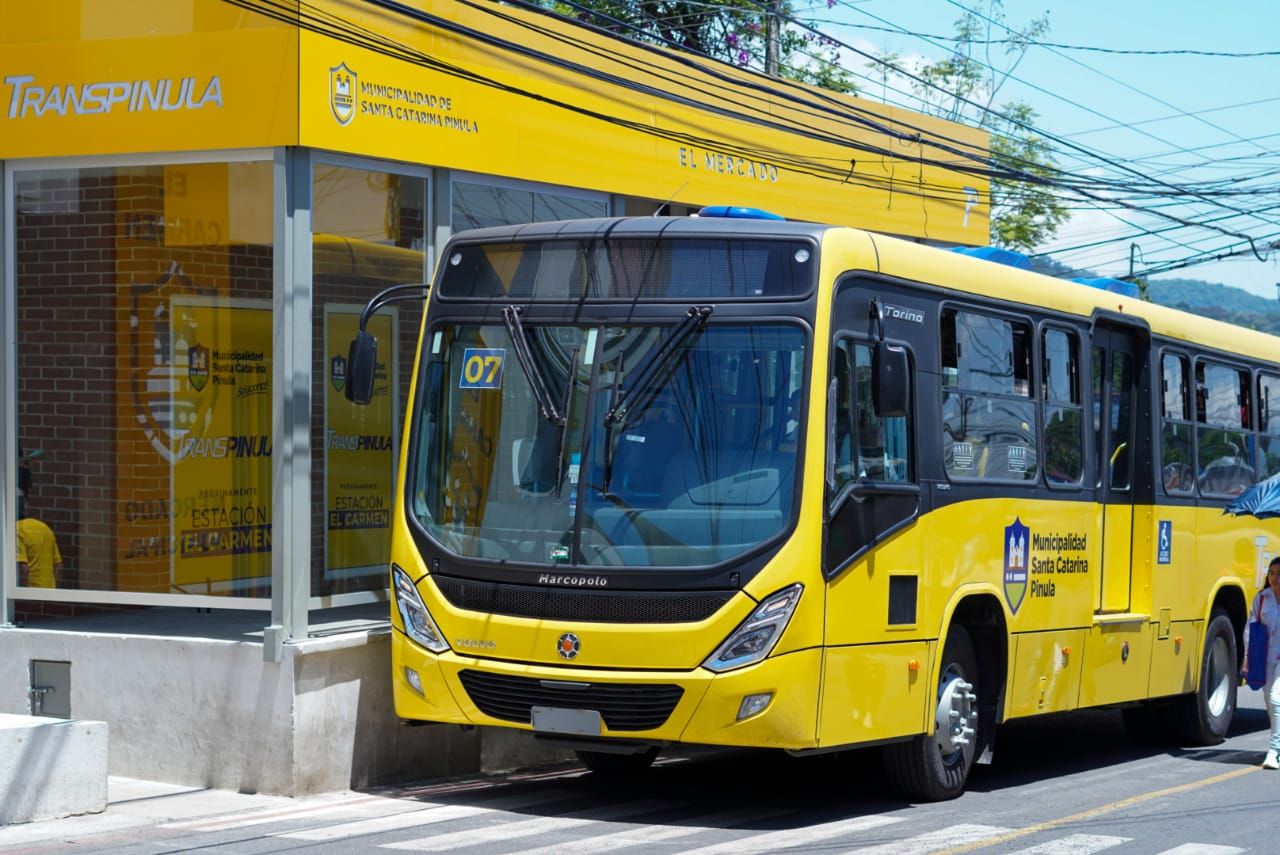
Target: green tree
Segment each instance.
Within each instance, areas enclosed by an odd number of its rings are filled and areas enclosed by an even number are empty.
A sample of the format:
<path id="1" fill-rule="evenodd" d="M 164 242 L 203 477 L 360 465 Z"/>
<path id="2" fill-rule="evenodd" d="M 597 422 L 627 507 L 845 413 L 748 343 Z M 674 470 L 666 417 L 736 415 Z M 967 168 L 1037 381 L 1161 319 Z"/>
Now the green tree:
<path id="1" fill-rule="evenodd" d="M 772 0 L 763 4 L 754 0 L 636 0 L 622 3 L 615 0 L 575 0 L 571 3 L 554 0 L 534 0 L 543 8 L 630 38 L 710 56 L 743 68 L 764 69 L 771 19 L 779 29 L 776 38 L 779 77 L 851 94 L 857 90 L 848 71 L 841 66 L 837 42 L 787 24 L 795 12 L 789 0 Z"/>
<path id="2" fill-rule="evenodd" d="M 985 12 L 967 12 L 955 22 L 955 47 L 952 54 L 943 60 L 919 63 L 909 83 L 914 94 L 925 104 L 925 112 L 953 121 L 970 123 L 990 132 L 990 159 L 996 174 L 991 181 L 991 243 L 1011 250 L 1030 251 L 1050 239 L 1068 218 L 1067 207 L 1053 185 L 1056 163 L 1049 142 L 1030 129 L 1037 114 L 1027 103 L 1011 101 L 995 107 L 1000 92 L 1033 43 L 1049 30 L 1048 16 L 1036 19 L 1020 29 L 1006 25 L 1002 0 L 987 0 Z M 995 45 L 1003 45 L 1003 63 L 991 53 Z M 872 67 L 885 68 L 886 57 L 880 57 Z"/>

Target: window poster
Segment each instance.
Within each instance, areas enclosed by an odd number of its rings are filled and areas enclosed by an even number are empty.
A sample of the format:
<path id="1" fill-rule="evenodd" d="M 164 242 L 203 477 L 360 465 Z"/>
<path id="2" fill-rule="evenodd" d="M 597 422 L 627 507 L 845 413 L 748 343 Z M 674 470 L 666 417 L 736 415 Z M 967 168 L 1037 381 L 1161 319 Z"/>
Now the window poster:
<path id="1" fill-rule="evenodd" d="M 369 319 L 367 330 L 380 342 L 372 400 L 363 406 L 348 401 L 345 395 L 348 348 L 357 331 L 362 305 L 327 304 L 325 308 L 324 347 L 327 381 L 324 386 L 325 579 L 336 579 L 386 573 L 389 559 L 391 509 L 394 495 L 398 424 L 395 359 L 398 317 L 393 307 L 385 308 Z"/>
<path id="2" fill-rule="evenodd" d="M 270 301 L 224 297 L 165 282 L 159 287 L 135 288 L 130 300 L 127 342 L 120 357 L 130 363 L 120 377 L 116 475 L 119 515 L 117 533 L 117 590 L 257 596 L 270 590 L 271 513 L 272 313 Z"/>

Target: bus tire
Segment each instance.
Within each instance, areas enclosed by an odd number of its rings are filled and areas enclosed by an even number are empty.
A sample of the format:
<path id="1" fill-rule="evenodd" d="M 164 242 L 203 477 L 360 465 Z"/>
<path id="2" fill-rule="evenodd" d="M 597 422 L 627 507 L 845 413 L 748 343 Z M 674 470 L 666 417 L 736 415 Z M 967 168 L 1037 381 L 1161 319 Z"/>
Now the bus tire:
<path id="1" fill-rule="evenodd" d="M 1223 741 L 1231 724 L 1237 702 L 1238 668 L 1235 630 L 1230 619 L 1224 611 L 1215 608 L 1209 622 L 1202 651 L 1199 685 L 1196 692 L 1178 698 L 1174 701 L 1170 721 L 1173 734 L 1186 744 L 1201 745 L 1212 745 Z"/>
<path id="2" fill-rule="evenodd" d="M 974 646 L 967 630 L 960 626 L 953 626 L 948 632 L 943 652 L 935 705 L 935 733 L 919 734 L 906 741 L 884 746 L 885 771 L 890 782 L 900 793 L 912 798 L 929 801 L 939 801 L 957 797 L 962 793 L 975 760 L 976 748 L 982 737 L 978 732 L 978 665 Z"/>
<path id="3" fill-rule="evenodd" d="M 640 774 L 651 766 L 660 751 L 656 746 L 638 753 L 624 754 L 583 750 L 577 750 L 576 754 L 580 761 L 592 772 L 603 777 L 618 778 Z"/>

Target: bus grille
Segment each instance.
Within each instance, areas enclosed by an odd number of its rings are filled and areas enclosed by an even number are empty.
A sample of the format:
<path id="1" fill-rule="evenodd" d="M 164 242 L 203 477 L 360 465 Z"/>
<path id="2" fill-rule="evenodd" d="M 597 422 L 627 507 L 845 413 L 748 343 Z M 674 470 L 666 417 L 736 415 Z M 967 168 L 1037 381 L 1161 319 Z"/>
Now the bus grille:
<path id="1" fill-rule="evenodd" d="M 463 669 L 459 677 L 471 700 L 481 712 L 494 718 L 526 724 L 531 723 L 531 707 L 536 706 L 597 710 L 611 731 L 637 731 L 654 729 L 664 724 L 683 694 L 681 686 L 669 684 L 599 684 L 571 681 L 544 681 L 534 678 L 495 674 Z"/>
<path id="2" fill-rule="evenodd" d="M 464 610 L 516 617 L 608 623 L 691 623 L 706 619 L 732 598 L 734 591 L 648 592 L 618 592 L 586 591 L 492 583 L 435 575 L 431 578 L 450 605 Z"/>

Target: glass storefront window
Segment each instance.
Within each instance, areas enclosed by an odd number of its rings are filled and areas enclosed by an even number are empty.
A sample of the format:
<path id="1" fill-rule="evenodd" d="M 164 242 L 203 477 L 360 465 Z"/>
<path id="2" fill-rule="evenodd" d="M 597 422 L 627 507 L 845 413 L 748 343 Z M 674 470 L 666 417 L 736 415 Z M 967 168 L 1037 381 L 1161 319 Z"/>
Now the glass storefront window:
<path id="1" fill-rule="evenodd" d="M 523 223 L 607 216 L 607 205 L 603 198 L 590 198 L 492 185 L 455 181 L 452 188 L 453 231 Z"/>
<path id="2" fill-rule="evenodd" d="M 271 162 L 239 162 L 20 171 L 14 174 L 18 444 L 25 459 L 18 478 L 24 519 L 19 522 L 20 584 L 98 591 L 269 597 L 271 584 L 272 322 L 273 258 Z"/>
<path id="3" fill-rule="evenodd" d="M 313 204 L 314 362 L 312 435 L 313 497 L 311 592 L 314 598 L 386 588 L 398 433 L 407 396 L 422 307 L 417 301 L 396 302 L 380 310 L 370 321 L 369 330 L 379 339 L 380 374 L 372 402 L 362 407 L 345 399 L 345 359 L 362 309 L 369 299 L 388 286 L 425 281 L 427 178 L 318 163 L 313 166 Z"/>

